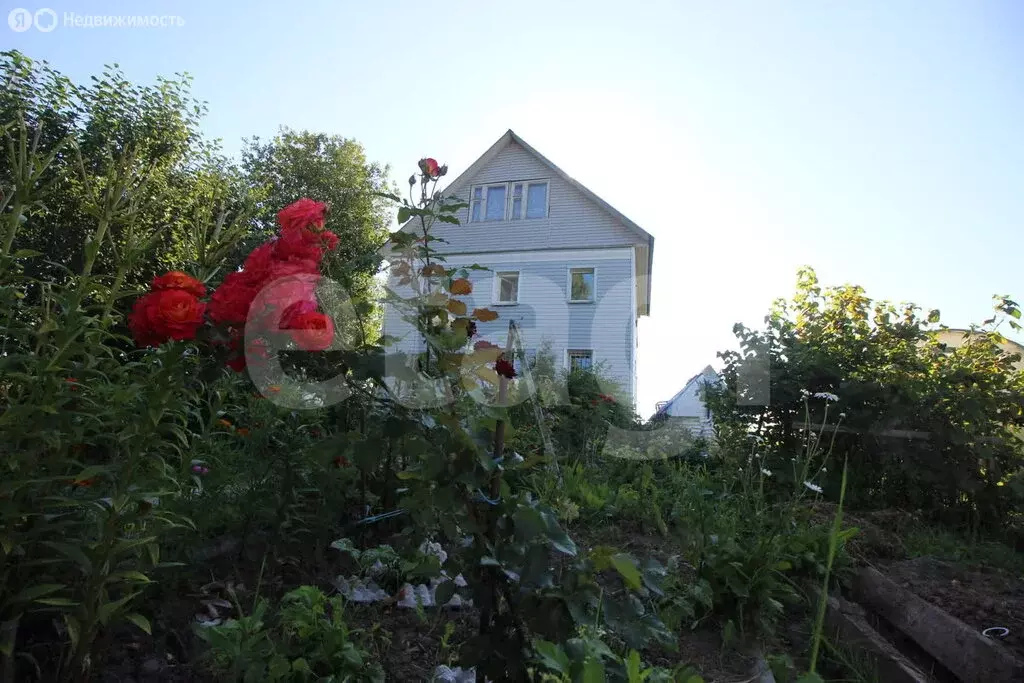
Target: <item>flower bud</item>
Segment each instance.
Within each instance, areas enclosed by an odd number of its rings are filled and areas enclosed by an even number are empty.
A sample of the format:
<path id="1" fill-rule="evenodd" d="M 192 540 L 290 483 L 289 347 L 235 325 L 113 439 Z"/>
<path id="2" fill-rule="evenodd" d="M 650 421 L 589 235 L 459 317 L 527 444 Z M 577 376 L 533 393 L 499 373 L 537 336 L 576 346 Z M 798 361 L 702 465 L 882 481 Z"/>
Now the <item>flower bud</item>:
<path id="1" fill-rule="evenodd" d="M 410 187 L 416 184 L 416 174 L 412 174 L 409 178 L 408 182 L 409 182 Z"/>

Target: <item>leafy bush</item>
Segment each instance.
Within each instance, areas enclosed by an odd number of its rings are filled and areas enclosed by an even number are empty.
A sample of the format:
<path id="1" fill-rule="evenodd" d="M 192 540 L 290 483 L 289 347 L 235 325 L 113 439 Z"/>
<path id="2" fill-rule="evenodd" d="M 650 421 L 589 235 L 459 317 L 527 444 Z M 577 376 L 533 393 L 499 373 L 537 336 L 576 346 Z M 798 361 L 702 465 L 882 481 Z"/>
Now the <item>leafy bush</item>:
<path id="1" fill-rule="evenodd" d="M 384 681 L 384 674 L 380 666 L 362 646 L 363 634 L 348 627 L 344 619 L 344 605 L 341 597 L 326 597 L 321 590 L 313 586 L 302 586 L 289 592 L 282 598 L 276 614 L 271 614 L 266 600 L 258 600 L 252 614 L 211 627 L 196 626 L 195 632 L 209 647 L 206 655 L 219 680 L 254 682 L 259 681 Z"/>
<path id="2" fill-rule="evenodd" d="M 1020 308 L 1009 297 L 996 297 L 996 314 L 979 327 L 973 327 L 964 344 L 955 349 L 943 348 L 933 334 L 940 329 L 938 310 L 922 316 L 918 307 L 908 304 L 899 309 L 887 302 L 872 302 L 858 286 L 822 289 L 812 269 L 802 269 L 793 300 L 775 303 L 763 332 L 735 326 L 741 350 L 723 352 L 725 389 L 711 394 L 710 401 L 720 431 L 740 437 L 756 433 L 769 469 L 786 474 L 786 461 L 809 437 L 830 439 L 838 458 L 850 459 L 850 505 L 919 509 L 942 521 L 995 529 L 1010 520 L 1022 501 L 1012 482 L 1022 468 L 1024 445 L 1017 432 L 1024 426 L 1024 373 L 1014 367 L 1021 355 L 1003 351 L 1004 337 L 996 330 L 1002 322 L 1019 331 Z M 845 415 L 841 425 L 822 435 L 808 428 L 820 421 L 820 408 L 807 415 L 803 401 L 806 392 L 837 398 L 832 410 Z M 823 485 L 834 497 L 839 485 L 837 470 L 824 477 Z"/>

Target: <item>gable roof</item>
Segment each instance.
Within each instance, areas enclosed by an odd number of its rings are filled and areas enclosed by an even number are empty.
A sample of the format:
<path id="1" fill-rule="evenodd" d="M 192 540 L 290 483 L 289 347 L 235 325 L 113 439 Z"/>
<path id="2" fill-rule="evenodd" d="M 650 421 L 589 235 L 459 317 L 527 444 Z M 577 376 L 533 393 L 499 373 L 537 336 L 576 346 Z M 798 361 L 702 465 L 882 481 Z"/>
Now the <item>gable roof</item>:
<path id="1" fill-rule="evenodd" d="M 531 146 L 511 129 L 509 129 L 474 162 L 445 188 L 444 193 L 453 193 L 462 188 L 470 181 L 492 160 L 504 149 L 513 142 L 517 144 L 603 210 L 620 222 L 646 244 L 646 264 L 637 264 L 642 266 L 643 278 L 638 277 L 638 287 L 643 293 L 639 314 L 649 316 L 651 293 L 650 281 L 653 262 L 653 253 L 654 237 L 582 184 L 577 181 Z M 398 229 L 403 230 L 414 221 L 410 220 Z"/>
<path id="2" fill-rule="evenodd" d="M 667 401 L 658 403 L 661 406 L 656 409 L 656 415 L 664 413 L 674 403 L 690 389 L 692 385 L 702 378 L 714 378 L 715 383 L 721 381 L 721 379 L 717 372 L 708 364 L 700 373 L 693 376 L 684 384 L 683 388 Z"/>

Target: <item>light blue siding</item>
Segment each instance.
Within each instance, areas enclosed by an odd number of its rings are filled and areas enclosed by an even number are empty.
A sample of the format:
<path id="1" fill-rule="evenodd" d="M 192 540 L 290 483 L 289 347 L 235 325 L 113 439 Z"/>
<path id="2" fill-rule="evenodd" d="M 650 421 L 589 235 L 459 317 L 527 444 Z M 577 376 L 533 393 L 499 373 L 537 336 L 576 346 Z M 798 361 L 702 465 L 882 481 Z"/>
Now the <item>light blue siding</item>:
<path id="1" fill-rule="evenodd" d="M 635 316 L 633 306 L 632 260 L 627 249 L 573 252 L 571 256 L 558 260 L 531 260 L 531 254 L 501 255 L 482 255 L 478 258 L 449 256 L 449 268 L 478 263 L 490 271 L 469 271 L 469 278 L 473 285 L 473 294 L 459 298 L 471 309 L 487 307 L 498 312 L 499 319 L 478 325 L 479 337 L 500 345 L 505 345 L 509 320 L 515 320 L 521 332 L 525 349 L 541 349 L 548 342 L 558 367 L 565 367 L 567 349 L 592 349 L 594 364 L 628 396 L 633 392 Z M 593 267 L 595 271 L 595 301 L 591 303 L 569 303 L 569 269 Z M 519 304 L 499 306 L 493 299 L 495 273 L 502 271 L 519 271 Z M 421 349 L 418 338 L 390 306 L 385 315 L 385 333 L 406 339 L 397 349 L 404 351 L 417 351 Z"/>
<path id="2" fill-rule="evenodd" d="M 462 225 L 438 224 L 431 230 L 434 236 L 448 240 L 449 245 L 442 245 L 449 253 L 474 253 L 501 250 L 590 248 L 635 245 L 647 245 L 644 241 L 518 144 L 513 142 L 498 153 L 488 164 L 462 186 L 445 190 L 468 202 L 471 187 L 478 184 L 541 179 L 549 179 L 549 212 L 547 218 L 501 221 L 469 222 L 468 208 L 457 213 Z"/>

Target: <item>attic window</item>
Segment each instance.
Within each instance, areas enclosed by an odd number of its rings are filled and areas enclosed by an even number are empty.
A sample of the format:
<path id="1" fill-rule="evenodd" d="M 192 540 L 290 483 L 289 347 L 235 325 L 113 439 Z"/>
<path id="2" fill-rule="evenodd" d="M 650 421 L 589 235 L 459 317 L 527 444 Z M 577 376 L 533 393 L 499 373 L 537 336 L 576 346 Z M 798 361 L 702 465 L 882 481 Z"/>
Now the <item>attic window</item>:
<path id="1" fill-rule="evenodd" d="M 538 180 L 536 181 L 514 181 L 506 183 L 472 186 L 470 198 L 470 222 L 515 220 L 545 218 L 548 212 L 548 180 Z"/>

